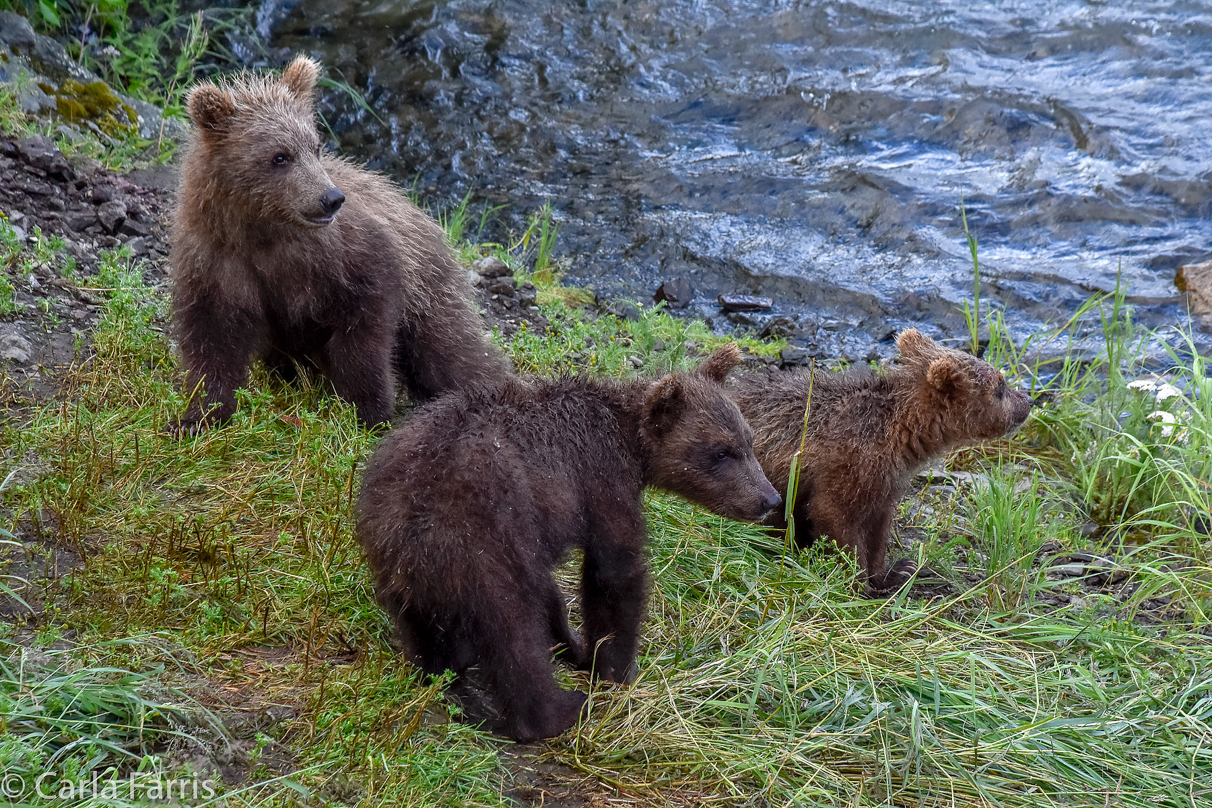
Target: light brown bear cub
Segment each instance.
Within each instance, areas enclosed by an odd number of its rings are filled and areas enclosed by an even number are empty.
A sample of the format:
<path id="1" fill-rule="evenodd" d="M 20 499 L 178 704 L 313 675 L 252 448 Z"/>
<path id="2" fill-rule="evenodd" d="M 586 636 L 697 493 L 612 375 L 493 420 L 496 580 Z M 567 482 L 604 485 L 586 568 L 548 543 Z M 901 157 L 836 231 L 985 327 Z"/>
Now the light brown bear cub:
<path id="1" fill-rule="evenodd" d="M 805 548 L 822 535 L 855 554 L 870 592 L 884 592 L 901 587 L 912 575 L 916 566 L 908 559 L 886 569 L 886 554 L 892 517 L 914 474 L 932 458 L 957 447 L 1011 434 L 1025 421 L 1033 403 L 1025 393 L 1009 388 L 1002 374 L 983 360 L 939 345 L 912 328 L 898 335 L 899 363 L 879 373 L 860 368 L 838 375 L 800 370 L 773 376 L 757 374 L 743 377 L 731 394 L 755 432 L 755 452 L 768 478 L 782 492 L 787 489 L 792 458 L 801 447 L 806 402 L 811 398 L 794 510 L 796 543 Z M 785 528 L 781 513 L 768 523 Z"/>
<path id="2" fill-rule="evenodd" d="M 456 672 L 454 689 L 469 717 L 521 742 L 558 735 L 578 721 L 586 695 L 560 690 L 553 676 L 552 651 L 571 665 L 616 683 L 631 678 L 647 596 L 646 530 L 641 495 L 645 485 L 672 491 L 723 515 L 756 522 L 782 501 L 753 457 L 753 433 L 720 384 L 741 357 L 734 345 L 713 354 L 696 372 L 628 382 L 580 377 L 553 381 L 509 380 L 493 391 L 452 394 L 420 408 L 381 444 L 368 466 L 361 491 L 357 534 L 368 556 L 379 601 L 398 625 L 410 657 L 427 673 Z M 569 628 L 565 599 L 552 575 L 552 568 L 574 546 L 584 550 L 581 591 L 584 639 Z"/>
<path id="3" fill-rule="evenodd" d="M 487 341 L 465 293 L 466 273 L 454 259 L 441 228 L 413 205 L 386 179 L 324 152 L 315 124 L 314 95 L 319 69 L 314 61 L 299 56 L 277 77 L 246 77 L 221 85 L 201 84 L 188 95 L 188 111 L 198 131 L 185 156 L 171 232 L 173 319 L 186 370 L 185 389 L 193 398 L 177 428 L 186 432 L 228 419 L 235 410 L 235 390 L 244 383 L 251 359 L 258 358 L 290 378 L 297 362 L 320 370 L 341 397 L 355 404 L 360 421 L 372 425 L 390 420 L 398 381 L 419 401 L 453 389 L 491 384 L 510 371 L 503 355 Z"/>

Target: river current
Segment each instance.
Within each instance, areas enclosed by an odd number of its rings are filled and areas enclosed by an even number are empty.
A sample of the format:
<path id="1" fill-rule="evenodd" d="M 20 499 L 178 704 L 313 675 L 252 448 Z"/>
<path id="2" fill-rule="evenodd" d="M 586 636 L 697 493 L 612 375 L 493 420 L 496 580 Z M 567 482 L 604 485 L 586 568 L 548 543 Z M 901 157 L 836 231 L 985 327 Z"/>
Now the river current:
<path id="1" fill-rule="evenodd" d="M 1152 327 L 1182 324 L 1187 315 L 1173 284 L 1176 267 L 1212 254 L 1212 7 L 1198 2 L 1027 0 L 780 2 L 725 0 L 548 3 L 531 0 L 424 2 L 266 0 L 256 7 L 255 29 L 274 64 L 302 51 L 322 59 L 330 77 L 357 90 L 365 103 L 336 87 L 324 89 L 321 109 L 340 149 L 411 186 L 431 205 L 452 205 L 470 191 L 473 211 L 502 204 L 498 228 L 517 228 L 547 200 L 561 228 L 558 249 L 570 281 L 645 302 L 664 279 L 689 278 L 695 295 L 691 310 L 727 328 L 715 299 L 721 291 L 774 297 L 774 311 L 745 317 L 755 330 L 778 316 L 785 332 L 815 352 L 856 357 L 889 352 L 888 333 L 911 323 L 952 339 L 966 334 L 959 304 L 972 296 L 973 274 L 959 214 L 962 202 L 981 252 L 983 306 L 1001 307 L 1017 338 L 1065 320 L 1093 294 L 1123 285 L 1140 321 Z"/>

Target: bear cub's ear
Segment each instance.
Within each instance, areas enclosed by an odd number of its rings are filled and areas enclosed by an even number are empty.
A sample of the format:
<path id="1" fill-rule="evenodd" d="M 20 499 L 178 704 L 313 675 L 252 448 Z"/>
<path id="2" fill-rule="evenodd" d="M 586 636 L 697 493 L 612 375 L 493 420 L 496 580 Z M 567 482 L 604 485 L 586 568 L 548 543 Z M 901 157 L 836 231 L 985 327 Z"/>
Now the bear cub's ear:
<path id="1" fill-rule="evenodd" d="M 916 329 L 910 328 L 900 333 L 896 341 L 899 353 L 904 358 L 926 357 L 938 352 L 938 346 L 934 341 Z"/>
<path id="2" fill-rule="evenodd" d="M 303 100 L 310 101 L 318 81 L 320 70 L 319 64 L 311 58 L 304 56 L 297 56 L 284 71 L 281 78 L 284 85 L 297 97 Z"/>
<path id="3" fill-rule="evenodd" d="M 953 357 L 945 356 L 934 360 L 930 363 L 926 373 L 926 382 L 943 395 L 953 395 L 968 389 L 969 379 L 963 367 Z"/>
<path id="4" fill-rule="evenodd" d="M 645 426 L 654 434 L 663 435 L 672 429 L 685 407 L 683 381 L 675 375 L 667 375 L 656 382 L 649 388 L 645 400 Z"/>
<path id="5" fill-rule="evenodd" d="M 236 111 L 234 100 L 226 91 L 213 84 L 203 84 L 194 88 L 189 94 L 187 104 L 189 115 L 194 124 L 206 131 L 219 132 L 225 130 L 229 121 Z"/>
<path id="6" fill-rule="evenodd" d="M 701 376 L 719 383 L 723 383 L 729 372 L 743 361 L 743 357 L 737 346 L 733 342 L 717 349 L 702 363 L 697 367 L 696 372 Z"/>

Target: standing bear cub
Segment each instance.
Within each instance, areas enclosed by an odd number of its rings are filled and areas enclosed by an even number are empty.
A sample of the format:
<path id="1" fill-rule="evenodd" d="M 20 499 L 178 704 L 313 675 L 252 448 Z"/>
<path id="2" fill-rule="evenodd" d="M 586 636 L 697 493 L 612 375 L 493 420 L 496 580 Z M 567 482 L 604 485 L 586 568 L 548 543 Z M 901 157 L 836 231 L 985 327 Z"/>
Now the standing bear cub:
<path id="1" fill-rule="evenodd" d="M 757 375 L 743 377 L 731 394 L 755 432 L 755 452 L 768 478 L 783 491 L 787 489 L 792 458 L 803 446 L 794 511 L 796 543 L 805 548 L 824 534 L 838 546 L 855 554 L 870 592 L 884 592 L 901 587 L 914 573 L 915 565 L 906 559 L 886 570 L 886 554 L 892 517 L 914 474 L 932 458 L 952 449 L 1013 433 L 1026 419 L 1033 403 L 1025 393 L 1009 388 L 1002 374 L 979 358 L 940 346 L 913 328 L 898 335 L 899 364 L 878 374 L 864 368 L 837 375 L 800 370 L 773 377 Z M 775 527 L 786 527 L 781 515 L 769 521 Z M 804 407 L 810 398 L 806 429 Z"/>
<path id="2" fill-rule="evenodd" d="M 466 275 L 451 254 L 441 229 L 382 177 L 323 152 L 314 119 L 314 93 L 320 67 L 314 61 L 299 56 L 277 77 L 246 77 L 220 85 L 203 84 L 191 90 L 186 106 L 198 130 L 185 158 L 171 232 L 172 299 L 175 331 L 184 360 L 189 408 L 175 428 L 185 432 L 228 419 L 235 410 L 235 392 L 245 381 L 251 359 L 262 358 L 270 368 L 293 377 L 296 362 L 319 369 L 342 398 L 353 403 L 363 424 L 388 422 L 399 382 L 419 401 L 455 388 L 476 387 L 497 380 L 509 371 L 503 355 L 483 336 L 479 318 L 465 296 Z"/>
<path id="3" fill-rule="evenodd" d="M 720 384 L 741 356 L 734 345 L 713 353 L 696 372 L 630 382 L 578 378 L 550 381 L 511 379 L 493 391 L 452 394 L 419 409 L 380 445 L 366 471 L 360 496 L 357 532 L 372 569 L 378 600 L 398 625 L 409 656 L 427 673 L 456 672 L 456 693 L 470 686 L 478 696 L 463 701 L 469 717 L 519 741 L 556 736 L 577 722 L 587 696 L 559 689 L 553 676 L 552 655 L 610 681 L 624 682 L 631 676 L 647 596 L 646 531 L 640 494 L 649 485 L 677 493 L 729 518 L 757 521 L 781 502 L 752 454 L 753 434 Z M 572 547 L 582 548 L 581 602 L 584 640 L 569 627 L 565 600 L 551 570 Z"/>

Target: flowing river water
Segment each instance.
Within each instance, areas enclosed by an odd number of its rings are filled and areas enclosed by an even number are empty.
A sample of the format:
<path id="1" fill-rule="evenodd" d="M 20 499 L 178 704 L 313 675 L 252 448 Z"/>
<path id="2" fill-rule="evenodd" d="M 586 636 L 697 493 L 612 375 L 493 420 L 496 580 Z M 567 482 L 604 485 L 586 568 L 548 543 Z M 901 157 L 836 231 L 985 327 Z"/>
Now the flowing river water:
<path id="1" fill-rule="evenodd" d="M 1025 0 L 790 2 L 711 0 L 540 2 L 529 0 L 426 2 L 267 0 L 256 6 L 255 31 L 275 65 L 301 50 L 322 59 L 330 76 L 360 92 L 364 102 L 337 88 L 325 88 L 321 108 L 341 150 L 413 186 L 430 204 L 451 205 L 471 191 L 472 209 L 507 204 L 500 221 L 515 230 L 547 200 L 561 228 L 557 254 L 567 263 L 566 278 L 606 293 L 644 300 L 668 277 L 688 278 L 696 295 L 690 310 L 729 327 L 714 299 L 721 292 L 761 294 L 776 300 L 771 313 L 733 317 L 758 330 L 777 316 L 782 330 L 814 352 L 858 358 L 889 351 L 888 333 L 909 323 L 955 339 L 966 334 L 959 302 L 972 297 L 973 272 L 960 218 L 961 201 L 981 251 L 984 308 L 1002 307 L 1017 339 L 1066 319 L 1092 295 L 1124 284 L 1138 320 L 1151 327 L 1183 324 L 1187 314 L 1173 283 L 1177 266 L 1209 257 L 1212 243 L 1212 7 L 1200 2 Z"/>

